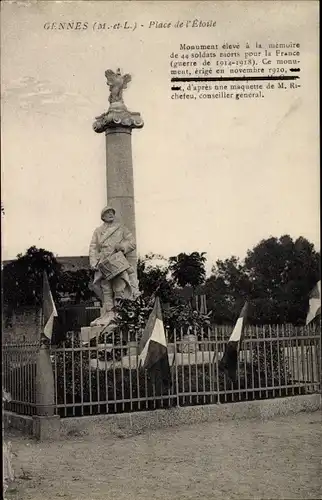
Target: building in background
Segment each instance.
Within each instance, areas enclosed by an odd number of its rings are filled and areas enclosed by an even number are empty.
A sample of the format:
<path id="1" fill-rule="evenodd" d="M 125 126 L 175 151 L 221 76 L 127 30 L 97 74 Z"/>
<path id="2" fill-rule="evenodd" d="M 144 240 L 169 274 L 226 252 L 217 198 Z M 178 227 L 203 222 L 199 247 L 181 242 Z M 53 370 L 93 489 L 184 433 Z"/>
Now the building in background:
<path id="1" fill-rule="evenodd" d="M 65 271 L 75 271 L 81 269 L 89 269 L 89 257 L 87 256 L 65 256 L 61 257 L 57 257 L 57 262 L 61 264 L 62 266 L 62 270 Z M 12 262 L 17 259 L 10 259 L 12 260 L 8 260 L 2 261 L 2 267 Z"/>

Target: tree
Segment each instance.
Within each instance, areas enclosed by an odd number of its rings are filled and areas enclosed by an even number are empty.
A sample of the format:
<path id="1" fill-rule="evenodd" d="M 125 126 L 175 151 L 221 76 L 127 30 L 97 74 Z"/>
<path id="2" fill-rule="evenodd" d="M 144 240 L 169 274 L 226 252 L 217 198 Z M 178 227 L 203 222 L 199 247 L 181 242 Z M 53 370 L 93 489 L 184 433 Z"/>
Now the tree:
<path id="1" fill-rule="evenodd" d="M 251 250 L 248 251 L 245 261 L 245 268 L 251 283 L 251 295 L 254 315 L 257 322 L 268 323 L 304 323 L 307 311 L 309 293 L 320 277 L 320 254 L 314 250 L 314 245 L 301 236 L 294 241 L 288 234 L 279 238 L 273 237 L 263 240 Z"/>
<path id="2" fill-rule="evenodd" d="M 61 271 L 61 267 L 53 253 L 43 249 L 33 246 L 28 249 L 24 255 L 18 253 L 17 259 L 5 265 L 2 271 L 3 285 L 3 297 L 4 303 L 12 308 L 23 306 L 33 306 L 41 304 L 42 294 L 43 272 L 47 272 L 50 285 L 53 296 L 57 300 L 56 290 Z"/>
<path id="3" fill-rule="evenodd" d="M 293 241 L 289 235 L 284 235 L 279 238 L 271 237 L 258 243 L 252 250 L 248 250 L 246 258 L 243 262 L 236 257 L 223 260 L 218 260 L 212 270 L 212 275 L 206 280 L 205 289 L 209 309 L 213 310 L 213 316 L 216 323 L 230 323 L 235 321 L 245 301 L 249 302 L 248 320 L 254 324 L 273 324 L 288 323 L 299 324 L 304 322 L 307 312 L 309 292 L 320 278 L 320 254 L 314 250 L 314 245 L 302 237 Z"/>
<path id="4" fill-rule="evenodd" d="M 198 252 L 194 252 L 190 254 L 181 253 L 177 256 L 171 257 L 169 259 L 169 270 L 171 271 L 172 277 L 174 281 L 178 286 L 183 287 L 189 285 L 195 290 L 197 286 L 202 284 L 205 280 L 206 275 L 205 266 L 206 259 L 205 252 L 200 253 Z"/>
<path id="5" fill-rule="evenodd" d="M 230 323 L 234 322 L 244 303 L 248 297 L 250 292 L 250 281 L 245 270 L 245 267 L 238 257 L 233 256 L 224 260 L 217 260 L 215 265 L 212 269 L 212 274 L 207 280 L 205 284 L 205 291 L 207 298 L 208 308 L 213 311 L 213 318 L 216 323 Z"/>
<path id="6" fill-rule="evenodd" d="M 169 267 L 165 258 L 159 255 L 153 254 L 149 254 L 142 258 L 138 258 L 137 271 L 140 291 L 141 291 L 144 298 L 150 297 L 158 291 L 160 298 L 163 303 L 171 303 L 175 300 L 174 287 L 172 281 L 169 276 Z"/>

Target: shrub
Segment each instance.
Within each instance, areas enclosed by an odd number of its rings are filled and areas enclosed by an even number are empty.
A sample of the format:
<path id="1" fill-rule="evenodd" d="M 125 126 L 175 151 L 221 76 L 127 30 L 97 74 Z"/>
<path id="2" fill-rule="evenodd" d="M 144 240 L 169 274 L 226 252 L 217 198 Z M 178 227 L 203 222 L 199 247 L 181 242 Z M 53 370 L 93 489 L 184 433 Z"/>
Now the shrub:
<path id="1" fill-rule="evenodd" d="M 125 341 L 139 340 L 146 325 L 149 316 L 153 308 L 154 302 L 153 296 L 148 298 L 140 297 L 136 301 L 125 300 L 121 301 L 116 307 L 116 317 L 114 322 L 118 335 L 122 330 L 122 336 Z M 192 329 L 196 334 L 201 335 L 202 330 L 208 330 L 210 327 L 210 313 L 207 315 L 193 309 L 189 304 L 183 303 L 179 303 L 171 306 L 166 304 L 163 307 L 163 317 L 164 325 L 168 333 L 168 341 L 172 343 L 174 336 L 176 330 L 178 340 L 181 334 L 181 330 L 184 334 Z"/>

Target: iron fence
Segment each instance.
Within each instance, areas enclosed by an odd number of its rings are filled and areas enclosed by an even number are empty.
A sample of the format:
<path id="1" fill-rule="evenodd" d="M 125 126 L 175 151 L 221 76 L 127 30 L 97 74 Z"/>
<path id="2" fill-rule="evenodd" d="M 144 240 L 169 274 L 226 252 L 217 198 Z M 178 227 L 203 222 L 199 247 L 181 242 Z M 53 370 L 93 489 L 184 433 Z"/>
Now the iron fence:
<path id="1" fill-rule="evenodd" d="M 218 368 L 233 327 L 220 326 L 198 331 L 191 330 L 188 336 L 183 330 L 167 332 L 169 361 L 171 373 L 171 387 L 162 386 L 161 377 L 153 378 L 139 366 L 138 339 L 136 335 L 129 340 L 121 333 L 98 337 L 85 344 L 81 341 L 79 332 L 70 332 L 62 343 L 50 348 L 49 370 L 53 373 L 55 399 L 54 404 L 56 413 L 62 417 L 139 411 L 180 406 L 224 403 L 307 394 L 319 391 L 321 367 L 320 358 L 320 330 L 314 325 L 307 327 L 295 327 L 291 325 L 249 327 L 245 331 L 240 353 L 236 382 L 232 383 Z M 4 408 L 20 414 L 37 415 L 37 379 L 43 375 L 37 372 L 37 360 L 40 350 L 40 343 L 28 344 L 3 344 L 3 387 L 11 394 L 11 401 L 4 403 Z"/>
<path id="2" fill-rule="evenodd" d="M 29 415 L 34 415 L 37 413 L 36 386 L 36 370 L 37 358 L 39 351 L 40 343 L 21 343 L 19 344 L 11 343 L 9 344 L 4 344 L 2 358 L 3 380 L 2 384 L 4 389 L 10 394 L 10 401 L 4 401 L 4 409 L 20 414 Z"/>
<path id="3" fill-rule="evenodd" d="M 320 345 L 319 333 L 314 326 L 305 328 L 290 325 L 251 327 L 246 330 L 240 353 L 236 383 L 232 383 L 219 369 L 219 362 L 223 355 L 232 327 L 216 327 L 206 330 L 195 331 L 186 336 L 182 330 L 168 334 L 168 350 L 171 373 L 171 388 L 162 386 L 161 377 L 153 378 L 139 367 L 138 340 L 135 336 L 130 342 L 119 334 L 112 334 L 103 338 L 93 339 L 88 345 L 83 345 L 78 334 L 71 333 L 61 346 L 52 347 L 51 351 L 55 385 L 55 406 L 57 412 L 61 417 L 148 410 L 178 406 L 210 404 L 280 397 L 318 392 L 320 367 L 319 359 Z"/>

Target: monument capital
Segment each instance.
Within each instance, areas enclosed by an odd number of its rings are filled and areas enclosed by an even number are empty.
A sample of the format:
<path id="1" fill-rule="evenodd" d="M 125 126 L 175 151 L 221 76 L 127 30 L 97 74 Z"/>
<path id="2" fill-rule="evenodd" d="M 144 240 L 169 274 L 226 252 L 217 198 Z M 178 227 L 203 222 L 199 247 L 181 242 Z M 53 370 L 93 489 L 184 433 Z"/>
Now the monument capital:
<path id="1" fill-rule="evenodd" d="M 123 90 L 127 88 L 127 84 L 131 81 L 131 75 L 128 74 L 122 75 L 120 69 L 117 69 L 116 73 L 109 69 L 105 71 L 106 83 L 110 90 L 109 101 L 110 105 L 108 111 L 97 117 L 95 119 L 93 126 L 94 131 L 98 133 L 104 132 L 108 129 L 121 127 L 130 129 L 143 127 L 144 123 L 139 112 L 132 112 L 128 110 L 124 103 L 123 96 Z"/>
<path id="2" fill-rule="evenodd" d="M 93 128 L 96 133 L 100 133 L 104 132 L 109 129 L 114 128 L 120 128 L 139 129 L 143 127 L 144 123 L 140 113 L 136 112 L 131 112 L 125 109 L 111 109 L 99 116 L 95 118 L 95 121 L 93 125 Z"/>

